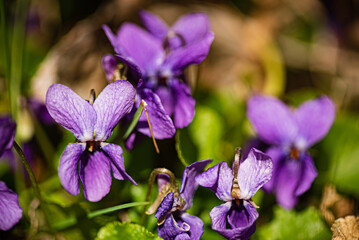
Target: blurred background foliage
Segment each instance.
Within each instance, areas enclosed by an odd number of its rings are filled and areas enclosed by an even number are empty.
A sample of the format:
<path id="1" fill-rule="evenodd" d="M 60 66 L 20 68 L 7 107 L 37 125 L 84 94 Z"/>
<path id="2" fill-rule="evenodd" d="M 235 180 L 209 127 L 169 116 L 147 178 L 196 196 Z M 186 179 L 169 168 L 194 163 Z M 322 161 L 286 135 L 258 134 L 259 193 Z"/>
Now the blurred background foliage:
<path id="1" fill-rule="evenodd" d="M 337 109 L 337 117 L 328 135 L 310 150 L 319 173 L 311 189 L 301 197 L 298 206 L 292 211 L 281 209 L 275 202 L 274 197 L 259 191 L 254 200 L 260 207 L 256 233 L 251 239 L 329 239 L 331 235 L 330 227 L 334 220 L 340 217 L 358 214 L 359 182 L 359 18 L 359 2 L 352 0 L 304 0 L 300 1 L 280 0 L 226 0 L 220 1 L 200 0 L 196 1 L 94 0 L 86 1 L 52 0 L 2 1 L 2 19 L 6 24 L 6 30 L 0 40 L 0 53 L 8 51 L 12 68 L 8 71 L 5 57 L 0 63 L 0 109 L 3 114 L 11 111 L 7 95 L 7 70 L 19 84 L 19 107 L 17 115 L 17 140 L 25 145 L 29 144 L 32 166 L 49 207 L 51 215 L 50 223 L 46 223 L 28 184 L 23 185 L 19 179 L 27 179 L 19 164 L 12 162 L 11 154 L 0 161 L 0 177 L 19 193 L 24 215 L 19 224 L 9 232 L 0 232 L 0 239 L 20 239 L 27 238 L 50 239 L 126 239 L 120 232 L 125 231 L 143 233 L 143 239 L 156 239 L 156 222 L 153 216 L 148 216 L 144 227 L 114 221 L 141 223 L 142 207 L 129 208 L 91 218 L 86 217 L 88 213 L 100 209 L 130 202 L 144 202 L 147 190 L 147 180 L 153 168 L 162 167 L 170 169 L 180 181 L 184 168 L 179 158 L 189 163 L 209 158 L 214 160 L 210 166 L 222 161 L 232 162 L 236 147 L 243 146 L 255 136 L 246 116 L 246 100 L 255 93 L 270 94 L 278 97 L 293 106 L 297 106 L 304 101 L 322 94 L 330 96 L 335 102 Z M 109 194 L 98 203 L 85 202 L 83 194 L 72 196 L 62 188 L 57 175 L 58 161 L 66 145 L 75 140 L 73 135 L 55 124 L 42 121 L 29 106 L 29 100 L 34 99 L 44 103 L 46 91 L 52 83 L 61 83 L 67 85 L 84 98 L 88 98 L 89 90 L 94 88 L 98 94 L 107 83 L 101 64 L 102 55 L 112 53 L 112 49 L 101 28 L 103 23 L 116 30 L 125 20 L 140 24 L 138 13 L 142 9 L 147 9 L 160 16 L 171 24 L 182 14 L 200 11 L 208 14 L 215 37 L 208 58 L 199 66 L 193 66 L 187 71 L 196 101 L 196 113 L 193 121 L 188 127 L 178 131 L 174 139 L 159 141 L 160 154 L 157 155 L 150 139 L 146 139 L 124 155 L 127 172 L 140 184 L 136 187 L 127 182 L 114 180 Z M 220 235 L 210 229 L 209 210 L 222 203 L 207 189 L 198 189 L 190 213 L 201 217 L 205 224 L 205 232 L 202 239 L 222 239 Z M 19 24 L 21 11 L 25 12 L 23 25 Z M 45 226 L 53 226 L 46 231 L 40 230 Z M 122 145 L 117 138 L 113 135 L 113 140 Z M 16 177 L 11 173 L 18 168 Z"/>

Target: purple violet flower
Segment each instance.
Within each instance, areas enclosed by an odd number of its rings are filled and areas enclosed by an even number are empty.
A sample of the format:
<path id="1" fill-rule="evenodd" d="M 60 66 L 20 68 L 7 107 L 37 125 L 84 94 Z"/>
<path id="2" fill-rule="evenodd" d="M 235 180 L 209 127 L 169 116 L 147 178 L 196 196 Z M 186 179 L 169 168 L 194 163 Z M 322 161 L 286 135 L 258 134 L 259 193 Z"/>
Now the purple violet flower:
<path id="1" fill-rule="evenodd" d="M 248 239 L 255 232 L 258 215 L 255 204 L 251 199 L 258 190 L 271 178 L 273 165 L 270 157 L 258 150 L 252 147 L 246 159 L 240 159 L 240 150 L 237 149 L 235 160 L 231 171 L 226 162 L 220 162 L 195 178 L 198 184 L 211 190 L 216 194 L 219 199 L 225 201 L 225 203 L 212 209 L 209 215 L 212 222 L 212 229 L 216 231 L 228 239 Z"/>
<path id="2" fill-rule="evenodd" d="M 335 107 L 331 99 L 325 96 L 305 102 L 293 111 L 281 101 L 275 98 L 267 96 L 254 96 L 249 100 L 248 105 L 247 115 L 259 137 L 262 140 L 272 146 L 265 151 L 272 158 L 274 167 L 273 174 L 273 178 L 263 187 L 266 191 L 275 193 L 278 203 L 283 207 L 289 209 L 293 208 L 296 204 L 299 196 L 309 189 L 317 174 L 312 158 L 306 150 L 320 140 L 327 134 L 335 118 Z"/>
<path id="3" fill-rule="evenodd" d="M 10 189 L 7 188 L 6 184 L 2 181 L 0 181 L 0 230 L 5 231 L 9 230 L 10 229 L 17 223 L 18 223 L 22 216 L 22 209 L 19 204 L 18 199 L 18 195 Z"/>
<path id="4" fill-rule="evenodd" d="M 60 159 L 59 172 L 59 177 L 64 188 L 73 195 L 80 194 L 79 181 L 79 174 L 83 186 L 85 198 L 90 201 L 99 201 L 109 192 L 112 180 L 111 173 L 111 168 L 115 178 L 119 180 L 127 179 L 137 185 L 135 181 L 125 172 L 125 168 L 123 163 L 122 148 L 117 145 L 104 142 L 111 136 L 113 129 L 117 124 L 119 120 L 131 111 L 135 98 L 135 90 L 130 83 L 124 80 L 119 80 L 108 85 L 99 95 L 97 99 L 93 102 L 94 98 L 88 102 L 83 99 L 69 88 L 60 84 L 54 84 L 48 90 L 46 97 L 46 105 L 50 114 L 55 121 L 74 134 L 78 142 L 69 144 L 66 148 Z"/>
<path id="5" fill-rule="evenodd" d="M 159 196 L 165 195 L 158 208 L 155 216 L 158 220 L 158 235 L 165 240 L 173 240 L 171 239 L 182 240 L 188 239 L 195 240 L 199 240 L 204 232 L 203 227 L 203 223 L 201 219 L 195 216 L 193 216 L 185 212 L 187 210 L 192 206 L 192 200 L 195 192 L 198 186 L 195 179 L 204 169 L 206 165 L 212 161 L 209 159 L 196 162 L 186 167 L 184 171 L 180 191 L 178 192 L 177 186 L 170 186 L 170 179 L 168 175 L 160 173 L 157 176 L 159 188 Z"/>
<path id="6" fill-rule="evenodd" d="M 115 36 L 107 25 L 103 26 L 104 31 L 117 53 L 116 57 L 128 66 L 130 74 L 140 79 L 137 88 L 138 95 L 150 105 L 156 108 L 156 112 L 167 115 L 171 117 L 165 121 L 168 126 L 167 131 L 160 134 L 161 130 L 155 130 L 156 126 L 153 126 L 155 137 L 160 139 L 172 137 L 175 132 L 174 128 L 169 131 L 169 121 L 172 117 L 175 128 L 182 128 L 188 125 L 193 119 L 195 101 L 191 95 L 191 89 L 185 82 L 183 71 L 188 65 L 201 63 L 207 55 L 214 37 L 213 33 L 209 31 L 209 26 L 208 19 L 202 15 L 201 19 L 203 24 L 196 27 L 189 27 L 195 25 L 189 20 L 198 18 L 197 15 L 189 15 L 186 21 L 180 21 L 178 27 L 172 28 L 169 32 L 177 31 L 175 35 L 187 40 L 182 42 L 181 46 L 174 49 L 168 49 L 164 47 L 163 39 L 160 39 L 150 33 L 131 23 L 124 23 Z M 104 59 L 104 67 L 107 74 L 113 72 L 111 62 L 114 62 L 109 59 Z M 141 133 L 150 136 L 149 127 L 140 129 Z M 155 28 L 152 21 L 148 20 L 148 26 Z M 147 15 L 143 11 L 142 16 Z M 151 19 L 150 16 L 145 19 Z M 160 118 L 158 120 L 165 120 Z"/>

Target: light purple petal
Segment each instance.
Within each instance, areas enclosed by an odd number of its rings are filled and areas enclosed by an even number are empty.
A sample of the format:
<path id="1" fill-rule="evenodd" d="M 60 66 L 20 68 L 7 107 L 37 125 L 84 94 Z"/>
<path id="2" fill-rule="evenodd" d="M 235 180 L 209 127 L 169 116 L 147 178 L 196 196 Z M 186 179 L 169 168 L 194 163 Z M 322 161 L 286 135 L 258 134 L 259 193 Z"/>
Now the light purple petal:
<path id="1" fill-rule="evenodd" d="M 6 184 L 2 181 L 0 181 L 0 230 L 5 231 L 9 230 L 10 229 L 21 219 L 22 215 L 22 209 L 19 204 L 18 199 L 18 195 L 10 189 L 7 188 Z"/>
<path id="2" fill-rule="evenodd" d="M 298 185 L 301 180 L 302 165 L 299 160 L 287 159 L 282 165 L 278 172 L 277 180 L 275 188 L 275 193 L 277 201 L 281 206 L 287 209 L 293 208 L 297 204 L 298 199 L 295 193 Z"/>
<path id="3" fill-rule="evenodd" d="M 139 14 L 142 22 L 146 29 L 153 35 L 157 38 L 162 41 L 166 38 L 169 28 L 167 24 L 159 17 L 156 15 L 155 15 L 148 11 L 142 10 Z"/>
<path id="4" fill-rule="evenodd" d="M 272 176 L 273 164 L 271 159 L 269 156 L 254 148 L 252 148 L 248 155 L 247 159 L 240 163 L 238 171 L 238 182 L 240 190 L 240 198 L 247 200 L 251 199 L 254 195 L 264 184 L 270 180 Z"/>
<path id="5" fill-rule="evenodd" d="M 145 73 L 143 69 L 142 69 L 134 62 L 132 58 L 123 56 L 121 55 L 115 55 L 117 58 L 125 64 L 126 64 L 128 68 L 127 72 L 127 76 L 129 80 L 132 80 L 136 83 L 137 87 L 138 88 L 142 86 L 143 82 L 143 74 Z"/>
<path id="6" fill-rule="evenodd" d="M 186 45 L 189 45 L 202 40 L 210 31 L 209 19 L 208 18 L 206 14 L 202 13 L 192 13 L 185 15 L 182 17 L 173 25 L 172 30 L 183 37 Z"/>
<path id="7" fill-rule="evenodd" d="M 151 71 L 155 71 L 160 64 L 162 64 L 165 54 L 164 50 L 162 46 L 162 42 L 153 36 L 149 33 L 135 25 L 131 23 L 124 23 L 121 27 L 118 34 L 118 43 L 122 48 L 124 52 L 120 55 L 124 55 L 127 57 L 131 57 L 137 64 L 140 68 L 145 70 L 146 72 Z"/>
<path id="8" fill-rule="evenodd" d="M 256 226 L 256 221 L 259 215 L 255 207 L 253 207 L 248 201 L 243 201 L 240 206 L 234 205 L 235 203 L 232 204 L 232 207 L 228 213 L 227 218 L 227 224 L 226 229 L 216 229 L 212 228 L 217 231 L 228 239 L 249 239 L 251 235 L 255 232 Z"/>
<path id="9" fill-rule="evenodd" d="M 330 128 L 335 118 L 335 108 L 334 104 L 331 99 L 326 96 L 319 97 L 320 98 L 303 103 L 294 113 L 295 118 L 297 122 L 299 130 L 298 131 L 298 135 L 296 141 L 296 145 L 300 150 L 304 150 L 320 140 L 326 135 Z"/>
<path id="10" fill-rule="evenodd" d="M 113 33 L 110 28 L 106 25 L 103 25 L 102 28 L 104 31 L 106 35 L 114 49 L 116 53 L 122 53 L 122 51 L 118 38 L 118 32 L 117 35 L 113 34 Z"/>
<path id="11" fill-rule="evenodd" d="M 190 235 L 190 239 L 193 240 L 200 240 L 201 237 L 204 231 L 203 229 L 203 225 L 204 225 L 201 219 L 195 216 L 193 216 L 185 212 L 181 213 L 180 214 L 180 218 L 191 227 L 190 228 L 188 235 Z"/>
<path id="12" fill-rule="evenodd" d="M 81 156 L 85 150 L 87 144 L 81 143 L 82 144 L 76 143 L 72 143 L 67 146 L 65 150 L 60 159 L 58 171 L 59 177 L 62 184 L 66 191 L 73 195 L 76 195 L 80 193 L 79 182 L 79 161 Z"/>
<path id="13" fill-rule="evenodd" d="M 273 148 L 269 148 L 266 152 L 266 154 L 270 156 L 272 160 L 273 166 L 272 177 L 267 183 L 263 185 L 263 189 L 267 192 L 271 192 L 274 190 L 276 182 L 277 182 L 278 174 L 279 169 L 280 169 L 282 164 L 286 157 L 282 149 L 281 149 L 277 147 L 271 147 Z"/>
<path id="14" fill-rule="evenodd" d="M 126 173 L 125 168 L 123 161 L 123 158 L 122 153 L 123 153 L 122 149 L 119 145 L 113 144 L 101 143 L 101 147 L 104 152 L 106 153 L 109 158 L 111 162 L 111 165 L 114 177 L 119 180 L 128 180 L 132 181 L 136 186 L 137 184 L 131 177 L 131 176 Z"/>
<path id="15" fill-rule="evenodd" d="M 110 54 L 106 54 L 102 59 L 102 64 L 105 72 L 106 78 L 108 82 L 112 82 L 114 75 L 117 69 L 117 63 L 115 58 Z"/>
<path id="16" fill-rule="evenodd" d="M 196 178 L 197 183 L 203 187 L 207 187 L 208 188 L 214 192 L 218 198 L 224 201 L 231 201 L 232 199 L 231 195 L 231 191 L 233 179 L 233 175 L 232 171 L 228 166 L 226 162 L 220 162 L 198 176 Z"/>
<path id="17" fill-rule="evenodd" d="M 270 144 L 283 145 L 290 145 L 293 141 L 297 133 L 297 128 L 296 124 L 294 120 L 293 114 L 289 108 L 285 104 L 279 100 L 275 98 L 267 96 L 262 96 L 258 95 L 250 98 L 247 107 L 247 115 L 255 130 L 260 138 L 264 141 Z"/>
<path id="18" fill-rule="evenodd" d="M 164 72 L 171 71 L 175 76 L 182 72 L 184 68 L 192 64 L 198 64 L 202 62 L 207 56 L 212 42 L 214 38 L 214 34 L 210 31 L 203 39 L 203 40 L 190 45 L 175 49 L 168 54 L 164 62 L 161 70 Z"/>
<path id="19" fill-rule="evenodd" d="M 157 139 L 164 139 L 173 137 L 175 133 L 175 128 L 171 119 L 166 113 L 164 109 L 158 96 L 149 89 L 142 89 L 139 93 L 140 97 L 141 98 L 137 100 L 143 99 L 147 104 L 147 110 L 151 124 L 154 136 Z M 151 136 L 145 112 L 144 110 L 137 125 L 137 130 L 143 134 L 147 136 Z"/>
<path id="20" fill-rule="evenodd" d="M 175 193 L 171 192 L 167 194 L 163 199 L 154 216 L 159 220 L 164 216 L 165 216 L 170 213 L 171 210 L 173 206 L 174 198 L 174 194 Z"/>
<path id="21" fill-rule="evenodd" d="M 175 103 L 173 117 L 176 129 L 177 128 L 182 128 L 187 126 L 192 122 L 195 112 L 194 105 L 195 107 L 195 101 L 192 97 L 190 87 L 185 84 L 177 80 L 173 80 L 171 84 L 174 93 Z"/>
<path id="22" fill-rule="evenodd" d="M 310 188 L 313 182 L 317 175 L 317 171 L 315 167 L 312 159 L 310 155 L 308 154 L 304 154 L 304 155 L 301 159 L 300 157 L 300 161 L 302 161 L 302 171 L 300 180 L 296 190 L 295 193 L 296 196 L 300 196 Z"/>
<path id="23" fill-rule="evenodd" d="M 217 231 L 226 229 L 227 225 L 227 214 L 228 214 L 230 210 L 232 205 L 232 201 L 229 201 L 225 203 L 215 207 L 211 210 L 209 214 L 211 219 L 212 225 L 212 229 Z"/>
<path id="24" fill-rule="evenodd" d="M 16 123 L 12 120 L 10 116 L 6 116 L 4 117 L 0 117 L 0 132 L 1 136 L 0 141 L 0 158 L 4 153 L 5 151 L 10 149 L 12 148 L 15 136 L 16 128 Z"/>
<path id="25" fill-rule="evenodd" d="M 89 201 L 95 202 L 101 200 L 110 190 L 111 183 L 112 179 L 111 173 L 110 160 L 101 150 L 96 150 L 98 151 L 90 152 L 86 151 L 82 156 L 80 162 L 80 176 L 83 186 L 85 198 Z"/>
<path id="26" fill-rule="evenodd" d="M 93 105 L 97 115 L 97 121 L 94 129 L 95 133 L 95 140 L 100 141 L 104 141 L 110 137 L 112 133 L 113 128 L 117 125 L 120 119 L 130 112 L 133 106 L 136 92 L 132 85 L 127 81 L 123 80 L 119 80 L 110 84 L 100 93 L 98 97 L 95 101 Z"/>
<path id="27" fill-rule="evenodd" d="M 50 115 L 54 120 L 65 128 L 71 131 L 79 141 L 84 142 L 88 141 L 93 139 L 94 131 L 94 126 L 96 122 L 96 113 L 92 105 L 90 104 L 74 92 L 69 88 L 63 85 L 59 84 L 53 84 L 48 90 L 46 96 L 46 105 Z"/>
<path id="28" fill-rule="evenodd" d="M 193 163 L 185 168 L 183 175 L 182 180 L 180 191 L 181 196 L 185 202 L 185 203 L 181 210 L 184 211 L 188 209 L 192 206 L 192 202 L 194 194 L 198 187 L 198 183 L 194 180 L 198 175 L 202 173 L 207 164 L 208 164 L 213 161 L 210 159 L 206 159 L 208 160 L 204 160 Z"/>

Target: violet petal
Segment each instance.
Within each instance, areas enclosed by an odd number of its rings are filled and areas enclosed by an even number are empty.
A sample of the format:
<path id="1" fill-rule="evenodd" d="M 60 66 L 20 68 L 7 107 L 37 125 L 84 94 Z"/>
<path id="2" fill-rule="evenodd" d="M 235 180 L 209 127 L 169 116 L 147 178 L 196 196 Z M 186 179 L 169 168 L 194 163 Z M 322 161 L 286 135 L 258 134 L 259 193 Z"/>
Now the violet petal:
<path id="1" fill-rule="evenodd" d="M 285 158 L 285 154 L 284 154 L 282 149 L 278 147 L 270 147 L 266 152 L 266 154 L 270 156 L 272 160 L 273 166 L 272 176 L 270 180 L 265 184 L 263 185 L 263 189 L 267 192 L 271 192 L 274 190 L 276 182 L 277 182 L 279 168 L 280 170 L 282 163 L 283 162 Z"/>
<path id="2" fill-rule="evenodd" d="M 163 173 L 159 173 L 158 175 L 157 173 L 157 180 L 158 188 L 158 192 L 160 192 L 164 186 L 168 183 L 169 183 L 170 179 L 168 175 Z"/>
<path id="3" fill-rule="evenodd" d="M 209 214 L 211 219 L 212 225 L 212 229 L 217 231 L 220 230 L 225 230 L 227 226 L 227 214 L 228 214 L 230 210 L 232 205 L 232 201 L 230 200 L 225 203 L 215 207 L 211 210 Z"/>
<path id="4" fill-rule="evenodd" d="M 83 186 L 85 198 L 89 201 L 95 202 L 101 200 L 110 191 L 111 181 L 112 181 L 111 172 L 110 161 L 103 151 L 97 150 L 98 151 L 91 152 L 85 151 L 81 158 L 80 163 L 80 176 Z"/>
<path id="5" fill-rule="evenodd" d="M 174 93 L 172 88 L 167 86 L 158 86 L 154 91 L 159 97 L 167 115 L 172 116 L 172 115 L 174 111 L 174 107 L 176 102 L 175 97 L 175 93 Z"/>
<path id="6" fill-rule="evenodd" d="M 0 117 L 0 132 L 1 136 L 0 141 L 0 157 L 3 155 L 6 150 L 8 150 L 12 148 L 15 136 L 16 128 L 16 123 L 12 120 L 10 116 L 3 116 L 5 117 Z"/>
<path id="7" fill-rule="evenodd" d="M 297 204 L 298 199 L 295 193 L 298 185 L 301 180 L 302 164 L 300 161 L 292 159 L 288 159 L 283 162 L 278 172 L 277 180 L 275 188 L 275 192 L 277 201 L 281 206 L 287 209 L 293 208 Z"/>
<path id="8" fill-rule="evenodd" d="M 60 159 L 58 171 L 59 177 L 62 184 L 66 191 L 73 195 L 76 195 L 80 193 L 79 182 L 79 161 L 81 156 L 85 150 L 87 144 L 81 143 L 72 143 L 67 146 L 65 150 Z"/>
<path id="9" fill-rule="evenodd" d="M 314 163 L 310 155 L 306 153 L 300 158 L 300 161 L 302 161 L 302 171 L 300 180 L 298 185 L 294 194 L 297 196 L 300 196 L 310 188 L 313 182 L 317 175 L 317 171 L 314 165 Z"/>
<path id="10" fill-rule="evenodd" d="M 198 176 L 196 178 L 197 183 L 203 187 L 207 187 L 208 188 L 214 192 L 218 198 L 224 201 L 232 201 L 231 192 L 233 178 L 233 174 L 232 171 L 228 166 L 226 162 L 221 162 L 210 168 Z"/>
<path id="11" fill-rule="evenodd" d="M 108 82 L 112 82 L 114 75 L 117 69 L 117 63 L 115 58 L 110 54 L 106 54 L 102 59 L 102 64 L 106 77 L 106 78 Z M 119 79 L 114 79 L 117 80 Z"/>
<path id="12" fill-rule="evenodd" d="M 115 35 L 107 25 L 103 25 L 102 28 L 104 31 L 106 35 L 109 40 L 115 51 L 116 52 L 122 54 L 122 52 L 123 52 L 119 43 L 118 37 L 118 33 Z"/>
<path id="13" fill-rule="evenodd" d="M 209 19 L 208 18 L 206 14 L 202 13 L 191 13 L 181 17 L 181 18 L 176 21 L 172 28 L 174 32 L 175 32 L 183 37 L 185 41 L 185 44 L 188 45 L 192 44 L 197 41 L 201 41 L 210 31 Z"/>
<path id="14" fill-rule="evenodd" d="M 142 10 L 139 14 L 142 22 L 146 29 L 154 36 L 162 41 L 166 38 L 169 28 L 168 26 L 161 18 L 154 14 L 148 11 Z"/>
<path id="15" fill-rule="evenodd" d="M 204 225 L 201 219 L 195 216 L 193 216 L 185 212 L 181 212 L 180 216 L 184 222 L 188 224 L 190 227 L 190 229 L 188 235 L 189 235 L 191 240 L 200 240 L 201 237 L 204 231 L 203 228 Z"/>
<path id="16" fill-rule="evenodd" d="M 6 186 L 6 184 L 2 181 L 0 181 L 0 230 L 5 231 L 9 230 L 10 229 L 17 223 L 18 223 L 22 216 L 22 209 L 19 204 L 18 197 L 18 195 Z"/>
<path id="17" fill-rule="evenodd" d="M 172 214 L 169 215 L 166 219 L 163 224 L 158 227 L 158 235 L 165 240 L 180 239 L 189 239 L 191 238 L 186 238 L 185 234 L 187 236 L 190 229 L 190 227 L 187 223 L 183 222 L 179 215 L 180 215 L 179 211 L 177 211 Z"/>
<path id="18" fill-rule="evenodd" d="M 297 127 L 292 114 L 291 110 L 283 103 L 279 100 L 275 98 L 267 96 L 262 96 L 258 95 L 250 98 L 247 107 L 247 115 L 256 132 L 262 140 L 270 144 L 285 145 L 290 145 L 293 141 L 297 133 Z"/>
<path id="19" fill-rule="evenodd" d="M 96 113 L 92 105 L 90 104 L 74 92 L 69 88 L 63 85 L 59 84 L 53 84 L 48 90 L 46 96 L 46 105 L 50 115 L 54 120 L 65 128 L 71 131 L 79 141 L 84 142 L 88 141 L 93 139 L 94 130 L 94 126 L 96 122 Z"/>
<path id="20" fill-rule="evenodd" d="M 127 81 L 123 80 L 119 80 L 108 85 L 99 95 L 95 101 L 93 105 L 97 115 L 97 120 L 96 124 L 94 128 L 95 134 L 95 140 L 100 141 L 104 141 L 110 137 L 112 133 L 113 128 L 117 125 L 120 119 L 130 112 L 133 106 L 136 92 L 132 85 Z"/>
<path id="21" fill-rule="evenodd" d="M 115 55 L 116 59 L 117 58 L 125 64 L 126 64 L 128 68 L 127 72 L 127 76 L 129 80 L 133 80 L 136 84 L 137 88 L 141 87 L 143 83 L 143 74 L 145 73 L 143 69 L 140 68 L 137 64 L 131 57 L 127 57 L 120 55 Z"/>
<path id="22" fill-rule="evenodd" d="M 147 72 L 151 71 L 155 71 L 162 62 L 164 58 L 165 53 L 162 47 L 162 42 L 147 32 L 136 25 L 131 23 L 124 23 L 121 27 L 118 34 L 118 43 L 122 48 L 124 52 L 120 55 L 133 58 L 139 67 Z"/>
<path id="23" fill-rule="evenodd" d="M 120 146 L 115 144 L 101 143 L 101 147 L 102 149 L 110 159 L 112 169 L 114 177 L 119 180 L 129 180 L 135 184 L 136 186 L 137 184 L 132 178 L 129 174 L 126 173 L 125 168 L 123 161 L 123 157 L 122 155 L 123 151 L 121 147 Z"/>
<path id="24" fill-rule="evenodd" d="M 214 34 L 210 31 L 203 39 L 203 40 L 190 45 L 175 49 L 168 54 L 163 64 L 162 68 L 162 72 L 171 71 L 175 75 L 176 75 L 183 71 L 184 68 L 192 64 L 198 64 L 202 62 L 207 56 L 212 42 L 214 38 Z"/>
<path id="25" fill-rule="evenodd" d="M 165 216 L 170 213 L 170 212 L 173 207 L 174 198 L 174 194 L 175 193 L 171 192 L 167 194 L 163 199 L 154 216 L 155 216 L 159 221 L 161 217 Z"/>
<path id="26" fill-rule="evenodd" d="M 176 130 L 170 117 L 166 113 L 162 105 L 160 98 L 154 93 L 148 89 L 142 89 L 139 93 L 141 99 L 143 99 L 147 104 L 147 110 L 151 124 L 154 136 L 157 139 L 163 139 L 170 138 L 174 136 Z M 151 133 L 149 128 L 145 111 L 143 111 L 137 126 L 137 130 L 143 134 L 150 137 Z"/>
<path id="27" fill-rule="evenodd" d="M 298 135 L 296 139 L 296 145 L 300 150 L 304 150 L 320 140 L 326 135 L 330 128 L 335 118 L 335 108 L 334 104 L 331 99 L 326 96 L 323 96 L 319 98 L 314 100 L 308 101 L 299 106 L 294 113 L 295 118 L 297 122 L 299 130 L 298 131 Z"/>
<path id="28" fill-rule="evenodd" d="M 172 88 L 174 93 L 175 101 L 174 112 L 173 116 L 174 122 L 176 128 L 182 128 L 187 126 L 192 122 L 195 112 L 195 101 L 192 97 L 190 87 L 185 84 L 181 82 L 178 80 L 174 80 L 171 85 Z"/>
<path id="29" fill-rule="evenodd" d="M 247 159 L 240 163 L 237 177 L 240 190 L 240 198 L 248 200 L 252 198 L 257 191 L 267 182 L 271 179 L 272 175 L 273 165 L 271 158 L 269 156 L 254 148 L 252 148 L 248 155 Z"/>
<path id="30" fill-rule="evenodd" d="M 185 168 L 183 175 L 182 180 L 180 191 L 181 196 L 185 202 L 185 203 L 181 210 L 184 211 L 188 209 L 192 206 L 192 202 L 194 194 L 198 187 L 198 183 L 194 180 L 198 175 L 202 173 L 207 164 L 208 164 L 213 161 L 210 159 L 206 159 L 208 160 L 204 160 L 193 163 Z"/>

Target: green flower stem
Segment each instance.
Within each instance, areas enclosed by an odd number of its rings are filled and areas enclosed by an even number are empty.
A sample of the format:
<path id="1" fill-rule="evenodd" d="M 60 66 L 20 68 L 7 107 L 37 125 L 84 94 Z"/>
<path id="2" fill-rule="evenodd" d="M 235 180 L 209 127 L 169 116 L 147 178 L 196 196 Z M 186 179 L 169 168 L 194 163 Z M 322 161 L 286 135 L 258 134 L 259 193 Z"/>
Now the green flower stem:
<path id="1" fill-rule="evenodd" d="M 184 166 L 185 167 L 189 166 L 188 165 L 188 164 L 185 160 L 182 154 L 182 152 L 180 148 L 180 130 L 178 129 L 176 130 L 175 141 L 175 146 L 177 153 L 179 159 Z"/>
<path id="2" fill-rule="evenodd" d="M 150 203 L 148 202 L 131 202 L 133 203 L 128 203 L 111 207 L 94 211 L 94 212 L 87 213 L 86 218 L 90 219 L 98 216 L 116 211 L 123 209 L 132 207 L 148 205 Z M 78 223 L 78 220 L 81 219 L 81 216 L 77 218 L 75 217 L 67 219 L 61 222 L 59 222 L 53 225 L 53 227 L 57 230 L 63 230 L 72 226 L 73 226 Z"/>
<path id="3" fill-rule="evenodd" d="M 0 16 L 1 26 L 0 24 L 1 29 L 1 33 L 3 44 L 3 59 L 5 67 L 5 76 L 8 90 L 10 90 L 10 57 L 8 47 L 9 49 L 8 38 L 8 31 L 6 22 L 5 5 L 4 0 L 0 0 Z M 10 92 L 11 91 L 8 91 L 8 95 Z"/>
<path id="4" fill-rule="evenodd" d="M 16 122 L 18 118 L 18 110 L 20 102 L 20 96 L 23 65 L 23 59 L 25 43 L 26 29 L 26 21 L 28 8 L 30 0 L 18 0 L 16 6 L 15 17 L 15 21 L 12 39 L 11 52 L 10 78 L 10 94 L 11 112 L 13 117 Z"/>

